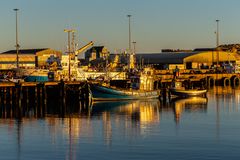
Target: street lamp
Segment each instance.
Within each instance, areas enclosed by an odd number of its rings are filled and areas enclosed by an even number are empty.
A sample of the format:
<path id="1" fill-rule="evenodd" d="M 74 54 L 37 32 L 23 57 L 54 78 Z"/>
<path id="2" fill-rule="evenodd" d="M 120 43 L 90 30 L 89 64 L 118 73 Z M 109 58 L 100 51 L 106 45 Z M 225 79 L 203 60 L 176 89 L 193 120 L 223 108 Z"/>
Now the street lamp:
<path id="1" fill-rule="evenodd" d="M 131 20 L 130 20 L 132 15 L 127 15 L 127 16 L 129 19 L 129 52 L 131 52 L 131 22 L 130 24 Z"/>
<path id="2" fill-rule="evenodd" d="M 133 43 L 133 51 L 132 55 L 133 59 L 133 67 L 135 67 L 136 59 L 136 41 L 131 42 Z"/>
<path id="3" fill-rule="evenodd" d="M 219 21 L 221 20 L 216 20 L 217 25 L 216 38 L 216 43 L 217 57 L 217 68 L 219 64 L 219 47 L 218 49 L 219 45 Z"/>
<path id="4" fill-rule="evenodd" d="M 136 42 L 135 41 L 131 42 L 133 43 L 133 51 L 135 55 L 136 53 Z"/>
<path id="5" fill-rule="evenodd" d="M 74 30 L 70 29 L 63 29 L 65 30 L 63 31 L 68 33 L 68 54 L 69 62 L 68 60 L 69 65 L 68 63 L 68 68 L 69 82 L 71 79 L 71 65 L 70 67 L 71 59 L 71 46 L 70 37 L 70 33 L 76 32 Z"/>
<path id="6" fill-rule="evenodd" d="M 17 9 L 13 9 L 16 13 L 16 46 L 15 44 L 16 50 L 16 62 L 17 60 L 16 64 L 17 70 L 19 67 L 19 51 L 20 45 L 18 43 L 18 14 L 17 14 L 19 10 L 20 9 L 15 8 Z"/>

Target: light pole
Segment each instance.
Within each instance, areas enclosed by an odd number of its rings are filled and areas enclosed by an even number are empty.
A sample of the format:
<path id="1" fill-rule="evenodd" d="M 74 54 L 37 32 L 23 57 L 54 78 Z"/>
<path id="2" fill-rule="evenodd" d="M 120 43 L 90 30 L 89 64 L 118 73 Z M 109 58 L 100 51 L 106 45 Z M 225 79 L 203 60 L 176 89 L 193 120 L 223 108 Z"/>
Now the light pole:
<path id="1" fill-rule="evenodd" d="M 136 41 L 131 42 L 133 43 L 133 51 L 135 55 L 136 53 Z"/>
<path id="2" fill-rule="evenodd" d="M 135 68 L 135 64 L 137 64 L 136 61 L 136 41 L 131 42 L 133 43 L 133 51 L 132 55 L 133 61 L 133 68 Z"/>
<path id="3" fill-rule="evenodd" d="M 20 45 L 18 43 L 18 14 L 17 14 L 19 9 L 15 8 L 17 9 L 13 9 L 16 13 L 16 43 L 15 48 L 16 46 L 16 62 L 17 60 L 16 64 L 17 70 L 19 67 L 19 51 Z"/>
<path id="4" fill-rule="evenodd" d="M 127 16 L 129 19 L 129 52 L 131 52 L 131 16 L 133 15 L 127 15 Z"/>
<path id="5" fill-rule="evenodd" d="M 218 49 L 219 45 L 219 21 L 221 20 L 216 20 L 217 25 L 216 38 L 216 43 L 217 57 L 217 68 L 219 64 L 219 47 Z"/>
<path id="6" fill-rule="evenodd" d="M 71 63 L 70 65 L 71 61 L 71 46 L 70 37 L 70 33 L 73 33 L 75 31 L 71 29 L 63 29 L 65 30 L 63 31 L 68 33 L 68 54 L 69 62 L 68 60 L 69 65 L 68 63 L 68 68 L 69 82 L 71 79 Z"/>

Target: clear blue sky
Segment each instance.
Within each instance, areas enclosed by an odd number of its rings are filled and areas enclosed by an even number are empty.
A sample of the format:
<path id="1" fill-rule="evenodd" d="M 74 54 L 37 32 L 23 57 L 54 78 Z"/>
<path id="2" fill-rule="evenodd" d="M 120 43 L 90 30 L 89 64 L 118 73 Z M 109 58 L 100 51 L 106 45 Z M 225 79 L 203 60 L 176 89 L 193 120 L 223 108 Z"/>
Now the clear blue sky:
<path id="1" fill-rule="evenodd" d="M 15 45 L 15 15 L 14 8 L 19 8 L 19 43 L 22 49 L 29 48 L 41 48 L 45 47 L 63 51 L 66 49 L 67 41 L 67 34 L 62 31 L 66 28 L 71 28 L 77 30 L 76 36 L 78 45 L 82 46 L 92 40 L 96 45 L 104 45 L 112 52 L 116 49 L 123 49 L 128 48 L 128 22 L 127 13 L 132 15 L 131 21 L 132 41 L 136 41 L 137 52 L 160 52 L 162 48 L 185 49 L 190 49 L 202 47 L 214 47 L 216 44 L 216 37 L 214 33 L 216 30 L 216 19 L 220 20 L 219 26 L 220 32 L 220 43 L 230 44 L 231 43 L 240 43 L 240 0 L 0 0 L 0 15 L 1 19 L 0 32 L 1 43 L 0 48 L 0 52 L 13 49 Z"/>

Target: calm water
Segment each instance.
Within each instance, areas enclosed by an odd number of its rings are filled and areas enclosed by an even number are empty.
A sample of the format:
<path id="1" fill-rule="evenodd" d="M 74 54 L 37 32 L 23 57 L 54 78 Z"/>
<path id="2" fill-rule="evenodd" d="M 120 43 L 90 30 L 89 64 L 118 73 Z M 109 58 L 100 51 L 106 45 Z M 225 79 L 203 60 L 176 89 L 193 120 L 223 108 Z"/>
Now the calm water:
<path id="1" fill-rule="evenodd" d="M 48 160 L 57 159 L 68 160 L 91 159 L 138 159 L 160 159 L 165 160 L 178 159 L 240 159 L 240 89 L 222 88 L 216 88 L 210 90 L 207 98 L 176 99 L 169 103 L 164 104 L 158 100 L 146 101 L 113 102 L 109 103 L 95 103 L 90 110 L 80 110 L 76 113 L 69 115 L 68 118 L 57 118 L 57 116 L 50 115 L 42 119 L 38 119 L 31 117 L 19 119 L 0 119 L 0 159 L 7 160 L 13 160 L 17 159 L 24 160 Z"/>

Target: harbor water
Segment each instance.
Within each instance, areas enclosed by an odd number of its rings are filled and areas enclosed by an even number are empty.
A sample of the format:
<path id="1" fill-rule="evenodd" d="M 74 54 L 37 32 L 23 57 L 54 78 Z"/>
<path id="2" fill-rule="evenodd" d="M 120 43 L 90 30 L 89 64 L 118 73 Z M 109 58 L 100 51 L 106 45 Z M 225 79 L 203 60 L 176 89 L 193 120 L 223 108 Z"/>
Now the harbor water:
<path id="1" fill-rule="evenodd" d="M 216 87 L 208 90 L 207 98 L 200 97 L 181 99 L 174 98 L 169 101 L 163 102 L 158 100 L 136 101 L 98 102 L 93 104 L 89 107 L 75 107 L 71 111 L 61 116 L 52 110 L 44 116 L 40 118 L 31 114 L 31 110 L 21 118 L 0 118 L 0 159 L 9 160 L 51 160 L 55 159 L 60 160 L 99 159 L 110 160 L 125 159 L 134 160 L 157 159 L 166 160 L 197 159 L 201 160 L 222 159 L 240 159 L 240 88 L 222 87 Z"/>

